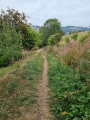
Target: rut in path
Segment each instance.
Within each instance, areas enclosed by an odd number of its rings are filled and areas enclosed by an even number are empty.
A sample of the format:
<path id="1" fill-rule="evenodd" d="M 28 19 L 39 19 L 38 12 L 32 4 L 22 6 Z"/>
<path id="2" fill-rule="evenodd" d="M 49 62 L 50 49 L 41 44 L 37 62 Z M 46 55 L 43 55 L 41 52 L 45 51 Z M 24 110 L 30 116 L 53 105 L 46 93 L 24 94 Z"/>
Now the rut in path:
<path id="1" fill-rule="evenodd" d="M 47 74 L 48 65 L 47 61 L 46 56 L 43 55 L 44 61 L 44 68 L 43 72 L 42 81 L 40 84 L 39 92 L 38 95 L 39 96 L 38 101 L 38 105 L 37 116 L 37 120 L 50 120 L 50 116 L 48 102 L 47 102 L 49 98 L 48 97 L 48 90 L 49 90 L 47 86 L 48 85 Z"/>

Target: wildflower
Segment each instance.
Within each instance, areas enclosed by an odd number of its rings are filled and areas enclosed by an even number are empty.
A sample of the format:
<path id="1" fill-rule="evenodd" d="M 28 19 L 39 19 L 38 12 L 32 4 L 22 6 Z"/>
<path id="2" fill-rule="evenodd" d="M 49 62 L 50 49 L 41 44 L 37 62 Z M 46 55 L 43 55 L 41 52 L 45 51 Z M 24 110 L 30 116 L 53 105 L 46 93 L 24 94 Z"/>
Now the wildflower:
<path id="1" fill-rule="evenodd" d="M 68 98 L 63 98 L 63 100 L 68 100 Z"/>
<path id="2" fill-rule="evenodd" d="M 16 97 L 16 94 L 13 94 L 13 97 Z"/>
<path id="3" fill-rule="evenodd" d="M 7 75 L 5 75 L 4 78 L 7 78 Z"/>
<path id="4" fill-rule="evenodd" d="M 65 94 L 68 94 L 68 91 L 66 91 Z"/>
<path id="5" fill-rule="evenodd" d="M 23 84 L 25 82 L 23 80 L 19 83 Z"/>
<path id="6" fill-rule="evenodd" d="M 10 96 L 8 99 L 9 100 L 11 100 Z"/>
<path id="7" fill-rule="evenodd" d="M 57 101 L 57 98 L 54 98 L 54 101 Z"/>
<path id="8" fill-rule="evenodd" d="M 65 111 L 60 113 L 62 114 L 60 115 L 67 115 L 69 113 Z"/>
<path id="9" fill-rule="evenodd" d="M 70 98 L 73 98 L 73 96 L 70 96 Z"/>
<path id="10" fill-rule="evenodd" d="M 81 91 L 77 90 L 76 93 L 79 93 Z"/>

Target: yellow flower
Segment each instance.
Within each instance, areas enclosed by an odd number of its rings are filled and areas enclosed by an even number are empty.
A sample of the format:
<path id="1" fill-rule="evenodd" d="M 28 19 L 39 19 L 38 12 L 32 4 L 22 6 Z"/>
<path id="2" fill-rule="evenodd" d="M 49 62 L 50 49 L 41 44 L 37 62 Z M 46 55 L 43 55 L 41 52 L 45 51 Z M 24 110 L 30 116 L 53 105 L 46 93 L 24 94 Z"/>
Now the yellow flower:
<path id="1" fill-rule="evenodd" d="M 4 78 L 7 78 L 7 75 L 5 75 Z"/>
<path id="2" fill-rule="evenodd" d="M 69 113 L 65 111 L 60 113 L 63 115 L 65 115 Z"/>
<path id="3" fill-rule="evenodd" d="M 76 93 L 79 93 L 81 91 L 77 90 Z"/>

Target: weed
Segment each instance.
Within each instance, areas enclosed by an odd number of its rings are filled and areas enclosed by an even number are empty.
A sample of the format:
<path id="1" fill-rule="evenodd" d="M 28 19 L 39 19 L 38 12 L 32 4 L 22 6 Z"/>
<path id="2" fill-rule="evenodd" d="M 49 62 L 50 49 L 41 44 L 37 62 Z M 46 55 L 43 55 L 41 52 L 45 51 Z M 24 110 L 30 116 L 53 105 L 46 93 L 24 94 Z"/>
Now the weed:
<path id="1" fill-rule="evenodd" d="M 68 37 L 66 37 L 65 40 L 66 43 L 69 43 L 70 41 Z"/>
<path id="2" fill-rule="evenodd" d="M 67 66 L 60 63 L 52 54 L 48 54 L 47 57 L 49 64 L 48 77 L 49 75 L 49 86 L 52 93 L 51 100 L 51 111 L 52 111 L 54 115 L 54 119 L 57 120 L 74 120 L 78 119 L 77 120 L 81 119 L 84 120 L 89 120 L 90 118 L 90 107 L 89 109 L 90 103 L 90 91 L 89 93 L 90 88 L 89 86 L 80 80 L 79 76 L 76 75 L 74 70 Z"/>

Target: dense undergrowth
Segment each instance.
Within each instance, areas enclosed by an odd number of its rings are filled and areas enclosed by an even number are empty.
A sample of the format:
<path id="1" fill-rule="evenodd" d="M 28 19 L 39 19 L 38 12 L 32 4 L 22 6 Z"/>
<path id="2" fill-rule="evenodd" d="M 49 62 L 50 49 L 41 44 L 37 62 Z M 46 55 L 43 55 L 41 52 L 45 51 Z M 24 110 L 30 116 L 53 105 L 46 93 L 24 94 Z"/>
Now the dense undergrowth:
<path id="1" fill-rule="evenodd" d="M 35 112 L 35 107 L 37 96 L 37 92 L 36 94 L 37 89 L 36 85 L 37 85 L 42 76 L 43 65 L 43 61 L 42 57 L 38 56 L 39 57 L 32 58 L 31 61 L 29 57 L 28 60 L 28 61 L 24 69 L 20 68 L 20 66 L 10 74 L 8 76 L 4 76 L 4 80 L 1 80 L 0 83 L 0 114 L 0 120 L 10 120 L 8 119 L 16 120 L 24 111 L 24 113 L 27 112 L 28 114 L 29 110 L 31 113 Z"/>
<path id="2" fill-rule="evenodd" d="M 75 71 L 74 69 L 68 66 L 63 64 L 55 58 L 55 56 L 50 53 L 50 54 L 47 55 L 47 57 L 49 64 L 48 74 L 49 78 L 49 86 L 51 90 L 51 111 L 53 112 L 54 116 L 53 115 L 53 120 L 89 120 L 90 118 L 90 93 L 89 78 L 84 78 L 84 82 L 81 78 L 80 74 L 76 72 Z M 83 77 L 83 74 L 82 75 Z"/>

